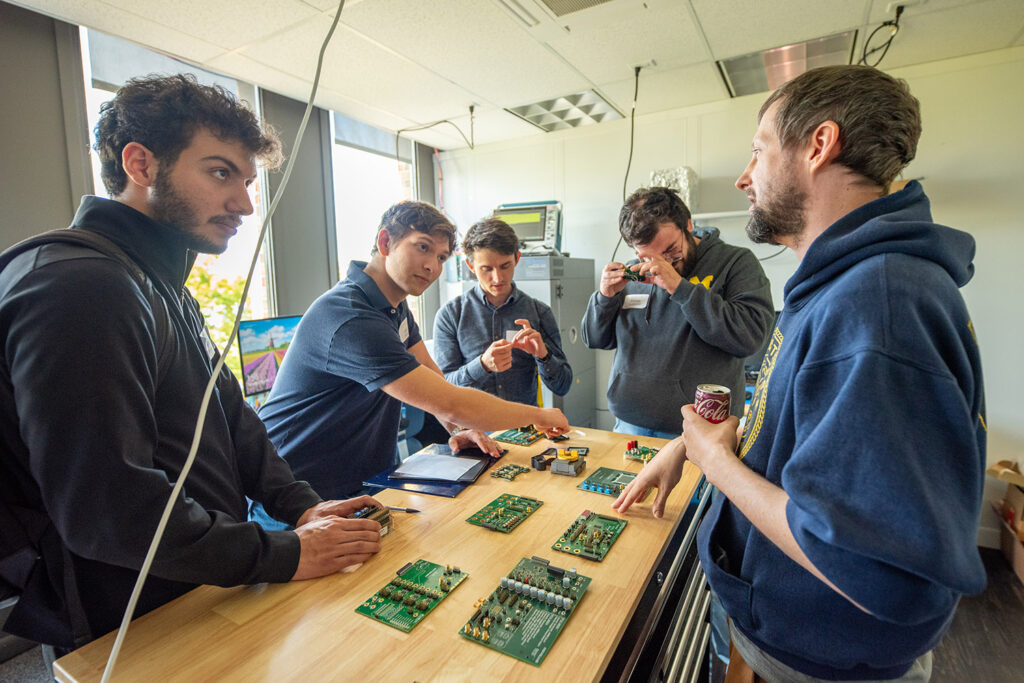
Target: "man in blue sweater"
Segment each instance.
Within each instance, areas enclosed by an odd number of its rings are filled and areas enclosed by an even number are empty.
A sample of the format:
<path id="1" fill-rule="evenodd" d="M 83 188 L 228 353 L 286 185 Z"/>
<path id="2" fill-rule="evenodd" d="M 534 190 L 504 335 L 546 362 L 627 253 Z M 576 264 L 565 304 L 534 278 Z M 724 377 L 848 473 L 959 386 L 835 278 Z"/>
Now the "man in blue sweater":
<path id="1" fill-rule="evenodd" d="M 506 400 L 537 406 L 538 376 L 555 395 L 564 396 L 571 388 L 572 372 L 561 346 L 560 332 L 550 307 L 518 289 L 512 279 L 520 257 L 518 238 L 511 226 L 498 218 L 488 218 L 473 225 L 462 240 L 462 248 L 469 268 L 476 275 L 479 286 L 449 301 L 436 316 L 434 327 L 434 357 L 445 376 L 452 384 L 480 389 Z"/>
<path id="2" fill-rule="evenodd" d="M 649 486 L 659 487 L 655 516 L 688 458 L 725 494 L 713 503 L 697 537 L 701 564 L 730 618 L 734 666 L 746 665 L 766 680 L 929 680 L 933 649 L 949 626 L 960 596 L 982 591 L 986 576 L 975 545 L 985 466 L 984 399 L 978 345 L 960 289 L 973 275 L 974 240 L 967 234 L 932 222 L 928 198 L 916 180 L 890 196 L 885 190 L 914 156 L 921 128 L 919 106 L 904 83 L 870 67 L 840 66 L 812 70 L 780 87 L 762 107 L 751 162 L 736 183 L 752 201 L 748 235 L 755 241 L 786 245 L 802 260 L 785 287 L 785 305 L 769 346 L 739 448 L 734 417 L 715 426 L 684 406 L 684 435 L 663 451 L 613 505 L 622 512 Z"/>

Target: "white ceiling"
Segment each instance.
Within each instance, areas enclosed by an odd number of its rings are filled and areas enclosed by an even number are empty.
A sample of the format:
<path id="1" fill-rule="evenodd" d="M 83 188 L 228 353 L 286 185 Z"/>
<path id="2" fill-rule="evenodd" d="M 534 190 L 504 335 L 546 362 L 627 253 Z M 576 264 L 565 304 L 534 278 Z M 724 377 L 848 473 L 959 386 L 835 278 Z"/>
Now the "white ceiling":
<path id="1" fill-rule="evenodd" d="M 475 141 L 483 143 L 543 133 L 502 109 L 592 88 L 599 90 L 627 116 L 632 102 L 634 65 L 656 63 L 641 72 L 638 115 L 729 98 L 714 61 L 858 28 L 857 57 L 869 32 L 890 16 L 888 0 L 612 0 L 556 18 L 542 0 L 346 0 L 340 24 L 327 50 L 317 104 L 392 131 L 448 118 L 469 134 L 468 105 L 475 105 Z M 204 67 L 304 101 L 308 98 L 318 52 L 337 8 L 337 0 L 16 0 L 15 4 L 136 42 Z M 1024 0 L 906 0 L 900 30 L 881 66 L 888 69 L 1024 44 Z M 449 150 L 466 145 L 453 128 L 442 126 L 408 135 L 426 144 Z M 537 20 L 531 27 L 516 16 L 515 7 Z M 601 0 L 575 0 L 584 6 Z"/>

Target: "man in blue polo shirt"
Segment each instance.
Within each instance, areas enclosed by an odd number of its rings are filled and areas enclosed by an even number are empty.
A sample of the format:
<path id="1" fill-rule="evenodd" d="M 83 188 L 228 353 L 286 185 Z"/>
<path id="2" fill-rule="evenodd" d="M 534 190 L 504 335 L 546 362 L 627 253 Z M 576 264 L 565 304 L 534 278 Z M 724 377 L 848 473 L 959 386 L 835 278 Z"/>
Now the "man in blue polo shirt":
<path id="1" fill-rule="evenodd" d="M 553 435 L 569 430 L 562 412 L 506 402 L 482 392 L 448 384 L 426 350 L 405 298 L 422 293 L 438 276 L 454 245 L 455 228 L 437 209 L 427 203 L 403 201 L 385 211 L 369 263 L 352 261 L 346 278 L 314 302 L 301 321 L 271 393 L 260 412 L 272 440 L 297 477 L 308 481 L 318 493 L 361 490 L 363 481 L 395 464 L 401 402 L 408 403 L 433 414 L 454 433 L 458 425 L 476 430 L 495 430 L 530 424 Z M 455 449 L 474 445 L 495 455 L 499 446 L 484 433 L 469 431 L 455 434 L 449 444 Z M 266 526 L 271 525 L 257 505 L 251 515 Z"/>
<path id="2" fill-rule="evenodd" d="M 562 350 L 559 331 L 550 307 L 519 290 L 512 279 L 520 257 L 518 236 L 508 224 L 498 218 L 489 218 L 472 225 L 461 244 L 469 268 L 476 276 L 480 286 L 448 302 L 437 315 L 434 326 L 434 355 L 446 378 L 454 384 L 480 389 L 501 398 L 530 405 L 537 405 L 537 375 L 553 393 L 563 397 L 572 386 L 572 371 Z"/>

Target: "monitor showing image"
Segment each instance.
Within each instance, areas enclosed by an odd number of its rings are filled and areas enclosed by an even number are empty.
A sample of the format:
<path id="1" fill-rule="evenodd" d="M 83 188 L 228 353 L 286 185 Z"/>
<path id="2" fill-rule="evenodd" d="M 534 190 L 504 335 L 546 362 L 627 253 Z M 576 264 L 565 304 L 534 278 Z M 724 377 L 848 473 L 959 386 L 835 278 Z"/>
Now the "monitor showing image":
<path id="1" fill-rule="evenodd" d="M 546 216 L 546 207 L 536 207 L 522 208 L 500 208 L 494 211 L 494 216 L 502 220 L 511 226 L 521 242 L 541 241 L 545 238 Z"/>
<path id="2" fill-rule="evenodd" d="M 291 316 L 256 320 L 242 321 L 239 328 L 239 348 L 241 359 L 243 391 L 246 397 L 270 391 L 276 379 L 277 373 L 288 349 L 302 316 Z"/>

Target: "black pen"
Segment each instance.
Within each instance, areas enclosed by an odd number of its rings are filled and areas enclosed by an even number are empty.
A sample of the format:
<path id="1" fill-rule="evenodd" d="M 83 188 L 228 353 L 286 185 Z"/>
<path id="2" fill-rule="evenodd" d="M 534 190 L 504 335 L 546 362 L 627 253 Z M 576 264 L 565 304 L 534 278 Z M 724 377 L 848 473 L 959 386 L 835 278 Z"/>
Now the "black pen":
<path id="1" fill-rule="evenodd" d="M 411 508 L 392 506 L 388 506 L 389 509 L 393 511 L 400 511 L 408 513 L 419 513 L 421 510 Z"/>

